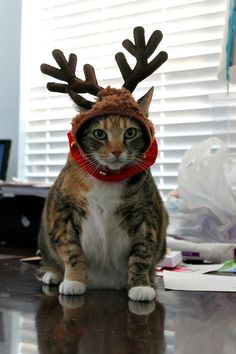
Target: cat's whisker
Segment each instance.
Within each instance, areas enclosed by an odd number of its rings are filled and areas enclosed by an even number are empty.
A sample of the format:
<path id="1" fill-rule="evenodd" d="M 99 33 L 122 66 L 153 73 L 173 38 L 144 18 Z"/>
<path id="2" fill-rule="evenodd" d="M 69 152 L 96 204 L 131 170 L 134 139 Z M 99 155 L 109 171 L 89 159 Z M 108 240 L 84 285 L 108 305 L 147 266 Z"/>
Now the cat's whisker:
<path id="1" fill-rule="evenodd" d="M 100 169 L 100 165 L 91 165 L 90 168 L 91 173 L 93 174 L 99 170 Z"/>
<path id="2" fill-rule="evenodd" d="M 95 164 L 89 164 L 91 165 L 87 165 L 87 168 L 88 170 L 92 175 L 99 170 L 100 166 L 99 168 L 99 165 Z"/>
<path id="3" fill-rule="evenodd" d="M 85 166 L 89 166 L 87 167 L 93 166 L 96 164 L 93 162 L 88 163 L 84 162 L 81 162 L 80 166 L 83 168 Z M 78 169 L 77 166 L 72 166 L 71 171 L 74 170 L 78 173 Z"/>
<path id="4" fill-rule="evenodd" d="M 82 167 L 86 166 L 91 173 L 92 174 L 93 174 L 99 170 L 103 165 L 99 162 L 98 161 L 94 161 L 88 160 L 89 161 L 85 161 L 79 165 Z"/>
<path id="5" fill-rule="evenodd" d="M 132 166 L 136 166 L 135 165 L 139 167 L 144 168 L 148 167 L 148 163 L 144 160 L 138 159 L 136 159 L 132 161 L 131 164 Z"/>
<path id="6" fill-rule="evenodd" d="M 94 173 L 99 169 L 99 165 L 93 161 L 89 161 L 91 162 L 84 162 L 80 164 L 82 168 L 86 165 L 88 169 L 88 172 L 89 170 L 92 174 Z M 77 165 L 71 166 L 71 170 L 70 168 L 72 174 L 76 176 L 78 175 L 78 169 Z M 77 179 L 74 179 L 78 181 L 78 184 L 81 182 Z"/>

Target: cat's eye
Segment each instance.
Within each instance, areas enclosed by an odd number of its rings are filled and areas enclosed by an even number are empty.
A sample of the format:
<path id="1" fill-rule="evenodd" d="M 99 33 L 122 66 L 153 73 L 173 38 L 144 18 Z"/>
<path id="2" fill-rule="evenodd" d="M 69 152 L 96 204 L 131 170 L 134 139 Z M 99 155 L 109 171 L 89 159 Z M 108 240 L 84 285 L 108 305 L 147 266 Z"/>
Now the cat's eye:
<path id="1" fill-rule="evenodd" d="M 125 138 L 130 139 L 134 138 L 137 134 L 137 129 L 132 127 L 133 128 L 128 128 L 125 132 L 124 134 Z"/>
<path id="2" fill-rule="evenodd" d="M 107 137 L 107 133 L 102 129 L 94 129 L 93 134 L 96 139 L 101 140 L 105 140 Z"/>

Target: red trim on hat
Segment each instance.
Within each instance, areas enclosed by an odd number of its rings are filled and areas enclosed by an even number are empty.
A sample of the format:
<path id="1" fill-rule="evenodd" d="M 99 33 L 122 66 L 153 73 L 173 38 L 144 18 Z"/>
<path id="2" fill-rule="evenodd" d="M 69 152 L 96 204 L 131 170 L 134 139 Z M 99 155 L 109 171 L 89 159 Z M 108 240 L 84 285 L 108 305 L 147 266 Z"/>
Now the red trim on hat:
<path id="1" fill-rule="evenodd" d="M 138 174 L 148 169 L 152 165 L 153 165 L 157 157 L 158 153 L 158 146 L 156 138 L 153 138 L 152 143 L 146 151 L 142 160 L 143 163 L 125 167 L 122 169 L 117 171 L 111 170 L 105 166 L 94 171 L 94 168 L 91 168 L 91 164 L 89 159 L 82 153 L 78 147 L 74 138 L 70 130 L 67 134 L 69 140 L 70 152 L 74 160 L 79 164 L 81 168 L 94 177 L 99 180 L 106 182 L 118 182 Z"/>

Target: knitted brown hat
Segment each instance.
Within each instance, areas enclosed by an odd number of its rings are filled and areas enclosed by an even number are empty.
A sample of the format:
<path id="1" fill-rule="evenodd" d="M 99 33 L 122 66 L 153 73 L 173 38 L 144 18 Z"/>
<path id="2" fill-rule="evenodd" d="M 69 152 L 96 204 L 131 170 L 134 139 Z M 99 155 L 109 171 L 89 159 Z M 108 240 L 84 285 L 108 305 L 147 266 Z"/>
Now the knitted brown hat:
<path id="1" fill-rule="evenodd" d="M 136 102 L 130 92 L 124 88 L 118 89 L 108 87 L 99 91 L 97 101 L 90 110 L 82 112 L 76 116 L 72 121 L 72 134 L 75 138 L 79 130 L 84 124 L 93 119 L 102 116 L 113 115 L 117 115 L 130 117 L 138 121 L 142 125 L 146 132 L 149 140 L 148 145 L 149 146 L 153 138 L 154 134 L 154 128 L 152 123 L 146 116 L 144 111 L 140 105 Z"/>

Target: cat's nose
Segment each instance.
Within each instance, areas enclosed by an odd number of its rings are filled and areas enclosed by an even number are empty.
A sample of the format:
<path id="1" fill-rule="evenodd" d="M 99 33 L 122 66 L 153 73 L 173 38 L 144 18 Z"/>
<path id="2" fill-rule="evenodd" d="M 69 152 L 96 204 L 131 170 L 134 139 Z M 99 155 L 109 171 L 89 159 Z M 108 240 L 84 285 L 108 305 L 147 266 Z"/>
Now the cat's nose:
<path id="1" fill-rule="evenodd" d="M 115 149 L 110 152 L 115 156 L 118 157 L 122 154 L 123 151 L 120 149 Z"/>

